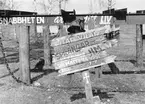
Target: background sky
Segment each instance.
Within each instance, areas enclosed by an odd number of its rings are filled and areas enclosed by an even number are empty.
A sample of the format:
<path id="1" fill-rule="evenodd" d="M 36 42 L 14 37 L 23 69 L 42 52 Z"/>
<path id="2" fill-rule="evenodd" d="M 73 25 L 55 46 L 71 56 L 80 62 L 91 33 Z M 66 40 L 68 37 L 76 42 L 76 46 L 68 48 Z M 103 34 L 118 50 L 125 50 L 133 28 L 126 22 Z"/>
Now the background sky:
<path id="1" fill-rule="evenodd" d="M 145 10 L 145 0 L 116 0 L 115 8 L 117 9 L 124 8 L 128 8 L 128 12 L 135 12 L 137 10 Z M 89 5 L 90 1 L 91 0 L 68 0 L 70 1 L 66 4 L 66 8 L 64 9 L 68 10 L 72 10 L 75 9 L 76 11 L 76 13 L 87 13 L 91 12 L 89 11 L 90 7 L 89 9 L 90 3 Z M 14 2 L 18 2 L 14 4 L 18 5 L 16 7 L 16 9 L 20 10 L 33 11 L 35 10 L 35 9 L 33 0 L 13 0 Z M 101 11 L 102 10 L 104 9 L 99 6 L 99 2 L 98 1 L 100 0 L 92 0 L 93 2 L 92 8 L 93 12 L 93 13 L 97 13 Z M 42 3 L 44 3 L 44 1 L 47 5 L 47 0 L 36 0 L 37 2 L 37 11 L 40 13 L 44 13 L 44 6 L 43 8 Z M 54 11 L 55 12 L 59 11 L 58 10 L 58 9 Z M 64 6 L 61 7 L 64 8 Z"/>

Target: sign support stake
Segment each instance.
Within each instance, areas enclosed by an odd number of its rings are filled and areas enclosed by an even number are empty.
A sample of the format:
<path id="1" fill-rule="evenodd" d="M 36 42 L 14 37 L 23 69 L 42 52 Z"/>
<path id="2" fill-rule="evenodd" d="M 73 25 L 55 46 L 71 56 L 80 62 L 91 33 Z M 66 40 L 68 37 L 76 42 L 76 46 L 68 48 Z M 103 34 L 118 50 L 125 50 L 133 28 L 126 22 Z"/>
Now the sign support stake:
<path id="1" fill-rule="evenodd" d="M 89 71 L 87 70 L 88 71 L 83 71 L 82 74 L 83 79 L 84 83 L 85 89 L 86 98 L 89 104 L 95 104 L 92 91 L 92 87 L 91 84 Z M 99 103 L 100 103 L 100 101 L 96 101 Z"/>
<path id="2" fill-rule="evenodd" d="M 93 99 L 92 86 L 91 87 L 90 75 L 88 71 L 83 71 L 82 74 L 85 87 L 85 90 L 86 98 L 89 104 L 94 104 Z"/>

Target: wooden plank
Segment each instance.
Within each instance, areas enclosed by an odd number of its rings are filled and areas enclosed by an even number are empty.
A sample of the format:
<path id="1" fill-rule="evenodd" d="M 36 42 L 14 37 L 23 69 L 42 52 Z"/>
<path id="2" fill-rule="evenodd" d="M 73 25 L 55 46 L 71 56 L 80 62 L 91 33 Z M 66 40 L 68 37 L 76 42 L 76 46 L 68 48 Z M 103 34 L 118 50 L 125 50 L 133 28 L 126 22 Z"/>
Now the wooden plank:
<path id="1" fill-rule="evenodd" d="M 117 57 L 113 55 L 103 58 L 95 60 L 94 60 L 87 62 L 82 63 L 75 65 L 65 68 L 60 69 L 59 72 L 60 73 L 59 76 L 65 75 L 77 72 L 84 71 L 84 70 L 92 68 L 103 65 L 114 62 L 114 59 Z"/>
<path id="2" fill-rule="evenodd" d="M 137 24 L 136 27 L 136 66 L 142 68 L 143 68 L 143 45 L 142 32 L 142 25 L 141 24 Z"/>
<path id="3" fill-rule="evenodd" d="M 80 50 L 83 52 L 92 53 L 93 53 L 107 49 L 113 47 L 117 45 L 118 40 L 116 39 L 111 39 L 113 40 L 104 41 L 99 44 L 94 45 L 87 47 L 86 47 Z"/>
<path id="4" fill-rule="evenodd" d="M 126 17 L 126 20 L 127 24 L 145 24 L 145 15 L 130 15 Z"/>
<path id="5" fill-rule="evenodd" d="M 113 23 L 113 16 L 101 16 L 93 15 L 95 16 L 91 15 L 93 16 L 89 15 L 85 15 L 81 16 L 80 15 L 76 15 L 77 20 L 79 18 L 84 18 L 85 20 L 85 24 L 87 25 L 91 19 L 93 20 L 95 25 L 102 24 L 109 24 Z M 61 16 L 53 16 L 51 17 L 47 18 L 49 17 L 45 17 L 45 23 L 49 23 L 49 25 L 54 25 L 62 23 L 63 25 L 63 20 Z"/>
<path id="6" fill-rule="evenodd" d="M 21 15 L 17 16 L 9 17 L 4 16 L 6 17 L 0 17 L 1 22 L 0 23 L 3 24 L 7 25 L 10 24 L 34 24 L 35 18 L 36 16 L 36 21 L 38 25 L 42 25 L 46 24 L 53 25 L 63 24 L 63 19 L 61 15 L 37 15 L 31 16 L 33 15 L 24 16 L 20 16 Z M 94 20 L 94 24 L 96 25 L 101 24 L 109 24 L 113 23 L 113 16 L 103 16 L 99 15 L 101 16 L 94 15 L 94 17 L 92 14 L 92 16 L 88 14 L 84 15 L 76 15 L 76 18 L 84 18 L 85 20 L 85 24 L 88 24 L 91 19 Z"/>
<path id="7" fill-rule="evenodd" d="M 86 39 L 85 39 L 75 42 L 63 45 L 57 46 L 59 47 L 54 47 L 54 50 L 55 54 L 54 52 L 55 56 L 61 55 L 59 54 L 63 53 L 70 52 L 68 53 L 77 52 L 81 50 L 81 49 L 86 47 L 89 46 L 100 43 L 101 42 L 105 40 L 105 38 L 106 40 L 105 35 L 101 34 L 103 35 L 101 35 L 94 37 Z"/>
<path id="8" fill-rule="evenodd" d="M 52 40 L 51 41 L 51 46 L 53 46 L 53 47 L 65 44 L 68 44 L 74 42 L 79 41 L 83 39 L 86 39 L 97 36 L 101 34 L 104 34 L 106 31 L 107 33 L 109 28 L 106 26 L 104 26 L 99 28 L 91 30 L 90 30 L 86 32 L 83 32 L 71 35 L 61 37 L 57 38 L 55 38 Z"/>
<path id="9" fill-rule="evenodd" d="M 99 50 L 98 49 L 100 50 L 98 51 L 102 51 L 108 48 L 110 48 L 116 46 L 118 41 L 116 39 L 112 39 L 114 40 L 104 41 L 102 43 L 94 45 L 87 47 L 81 49 L 80 51 L 76 52 L 69 53 L 69 52 L 57 54 L 58 55 L 53 55 L 53 63 L 55 63 L 55 62 L 70 58 L 79 56 L 84 54 L 93 53 Z"/>
<path id="10" fill-rule="evenodd" d="M 71 66 L 77 64 L 84 62 L 93 60 L 101 58 L 108 56 L 107 52 L 105 51 L 100 51 L 102 52 L 97 52 L 93 54 L 93 53 L 86 54 L 76 57 L 70 58 L 65 60 L 59 61 L 53 64 L 53 66 L 56 68 L 54 69 L 59 69 Z"/>
<path id="11" fill-rule="evenodd" d="M 29 34 L 30 36 L 29 32 L 28 28 L 29 29 L 26 25 L 21 25 L 20 28 L 19 44 L 19 54 L 20 66 L 20 70 L 22 70 L 22 79 L 24 83 L 29 84 L 30 84 L 30 69 L 29 54 Z"/>
<path id="12" fill-rule="evenodd" d="M 82 74 L 84 84 L 85 88 L 85 90 L 86 98 L 89 104 L 94 104 L 93 96 L 91 83 L 90 78 L 90 76 L 89 71 L 83 71 Z"/>
<path id="13" fill-rule="evenodd" d="M 50 49 L 51 51 L 50 46 L 50 34 L 49 25 L 45 25 L 43 28 L 43 35 L 44 49 L 44 57 L 45 63 L 43 68 L 46 69 L 48 69 L 51 65 L 51 54 Z"/>
<path id="14" fill-rule="evenodd" d="M 116 17 L 111 16 L 107 16 L 106 14 L 106 16 L 102 14 L 78 14 L 77 13 L 76 18 L 82 18 L 82 16 L 85 20 L 85 22 L 86 26 L 89 22 L 91 18 L 92 19 L 96 22 L 94 23 L 95 25 L 102 24 L 113 24 L 111 23 L 120 24 L 145 24 L 145 15 L 143 14 L 127 14 L 126 16 L 126 20 L 121 20 L 113 19 Z M 34 18 L 36 17 L 31 15 L 29 16 L 21 16 L 5 17 L 7 16 L 3 17 L 0 17 L 1 22 L 0 23 L 1 24 L 6 24 L 4 25 L 13 24 L 33 24 L 34 22 Z M 46 24 L 53 25 L 63 24 L 63 20 L 61 16 L 59 15 L 37 15 L 37 23 L 38 25 L 42 25 Z"/>

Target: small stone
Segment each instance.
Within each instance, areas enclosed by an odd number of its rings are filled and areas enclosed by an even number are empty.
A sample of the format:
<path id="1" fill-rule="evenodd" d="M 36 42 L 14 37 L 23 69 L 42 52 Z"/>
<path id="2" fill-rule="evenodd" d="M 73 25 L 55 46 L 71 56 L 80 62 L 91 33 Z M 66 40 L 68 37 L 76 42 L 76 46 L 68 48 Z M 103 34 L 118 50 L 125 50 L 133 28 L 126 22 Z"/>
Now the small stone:
<path id="1" fill-rule="evenodd" d="M 59 88 L 61 85 L 58 85 Z"/>
<path id="2" fill-rule="evenodd" d="M 94 99 L 95 104 L 101 104 L 101 100 L 100 100 L 99 96 L 95 96 Z"/>
<path id="3" fill-rule="evenodd" d="M 107 98 L 107 102 L 110 102 L 109 98 L 108 100 Z"/>
<path id="4" fill-rule="evenodd" d="M 47 91 L 50 91 L 52 89 L 47 89 Z"/>
<path id="5" fill-rule="evenodd" d="M 38 82 L 34 82 L 33 85 L 39 87 L 37 86 L 41 86 L 42 85 Z"/>
<path id="6" fill-rule="evenodd" d="M 116 87 L 117 90 L 120 88 Z"/>

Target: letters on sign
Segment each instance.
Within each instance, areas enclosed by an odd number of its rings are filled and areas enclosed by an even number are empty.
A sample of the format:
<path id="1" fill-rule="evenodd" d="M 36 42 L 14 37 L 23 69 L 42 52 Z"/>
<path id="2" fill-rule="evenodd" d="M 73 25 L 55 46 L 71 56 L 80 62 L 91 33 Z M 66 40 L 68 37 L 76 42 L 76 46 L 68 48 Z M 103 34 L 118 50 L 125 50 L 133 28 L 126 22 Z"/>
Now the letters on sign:
<path id="1" fill-rule="evenodd" d="M 93 45 L 80 49 L 80 51 L 76 52 L 68 52 L 62 53 L 55 55 L 53 55 L 53 63 L 55 63 L 55 62 L 70 58 L 74 57 L 78 57 L 84 54 L 89 54 L 87 53 L 91 54 L 96 53 L 100 51 L 102 51 L 108 48 L 110 48 L 114 46 L 116 46 L 118 41 L 115 39 L 108 41 L 103 41 L 97 44 Z"/>
<path id="2" fill-rule="evenodd" d="M 115 38 L 113 41 L 109 41 L 103 42 L 99 44 L 94 45 L 84 48 L 81 49 L 80 52 L 81 50 L 80 56 L 68 58 L 69 57 L 61 58 L 61 59 L 56 61 L 55 56 L 54 58 L 55 60 L 53 61 L 54 63 L 55 68 L 57 69 L 70 66 L 76 64 L 81 63 L 83 62 L 92 60 L 97 59 L 104 57 L 106 57 L 108 55 L 104 50 L 108 48 L 112 47 L 117 44 L 117 42 Z"/>
<path id="3" fill-rule="evenodd" d="M 4 18 L 0 17 L 0 24 L 7 24 L 5 25 L 12 24 L 17 24 L 26 23 L 30 24 L 34 23 L 35 17 L 8 17 L 10 18 L 6 17 Z M 112 19 L 112 16 L 86 16 L 84 17 L 86 25 L 92 18 L 95 22 L 95 24 L 110 24 Z M 50 25 L 59 24 L 59 23 L 63 23 L 63 18 L 60 16 L 56 16 L 58 17 L 51 17 L 53 18 L 49 17 L 36 17 L 36 20 L 37 24 L 45 24 L 50 22 Z"/>
<path id="4" fill-rule="evenodd" d="M 60 23 L 63 23 L 63 18 L 59 16 L 58 16 L 54 18 L 54 23 L 58 23 L 56 24 Z"/>
<path id="5" fill-rule="evenodd" d="M 93 19 L 94 21 L 99 17 L 97 16 L 85 16 L 84 19 L 85 19 L 85 23 L 89 23 L 87 22 L 91 20 L 89 19 Z"/>
<path id="6" fill-rule="evenodd" d="M 116 57 L 117 56 L 112 55 L 110 56 L 108 56 L 104 58 L 102 58 L 95 60 L 90 61 L 78 64 L 68 67 L 60 69 L 59 72 L 60 73 L 59 76 L 66 75 L 71 73 L 75 73 L 76 72 L 85 70 L 99 66 L 114 62 L 114 61 Z"/>
<path id="7" fill-rule="evenodd" d="M 55 47 L 56 46 L 60 45 L 67 44 L 78 41 L 85 39 L 86 39 L 100 35 L 103 35 L 108 29 L 108 27 L 104 26 L 105 27 L 101 27 L 96 29 L 90 30 L 86 32 L 79 33 L 72 35 L 65 36 L 53 39 L 51 42 L 51 46 Z"/>
<path id="8" fill-rule="evenodd" d="M 99 24 L 111 24 L 111 22 L 112 16 L 101 16 L 101 19 Z"/>
<path id="9" fill-rule="evenodd" d="M 85 16 L 84 18 L 86 25 L 92 18 L 96 23 L 97 24 L 111 24 L 112 16 Z M 58 16 L 54 18 L 54 23 L 58 23 L 56 24 L 60 23 L 63 23 L 63 21 L 62 17 Z"/>
<path id="10" fill-rule="evenodd" d="M 89 69 L 95 67 L 113 62 L 116 57 L 117 56 L 107 54 L 106 49 L 111 47 L 116 46 L 118 41 L 115 39 L 111 40 L 107 40 L 105 37 L 105 33 L 108 33 L 113 31 L 112 29 L 108 28 L 109 26 L 108 24 L 107 26 L 99 27 L 96 29 L 90 30 L 86 32 L 83 32 L 71 35 L 61 37 L 51 40 L 51 45 L 54 49 L 54 53 L 52 61 L 52 63 L 56 70 L 59 70 L 60 75 L 64 75 L 73 73 Z M 109 23 L 110 19 L 109 18 L 103 20 Z M 118 32 L 118 29 L 117 30 Z"/>
<path id="11" fill-rule="evenodd" d="M 59 61 L 53 64 L 54 65 L 56 69 L 60 69 L 63 68 L 77 64 L 89 61 L 101 58 L 108 56 L 109 55 L 105 52 L 107 51 L 101 51 L 103 52 L 99 52 L 91 54 L 89 53 L 90 54 L 85 54 L 77 57 L 73 57 L 69 59 L 64 59 L 66 60 Z"/>
<path id="12" fill-rule="evenodd" d="M 0 24 L 7 24 L 5 25 L 10 24 L 23 24 L 21 23 L 27 24 L 31 24 L 35 22 L 35 17 L 14 17 L 10 18 L 0 18 Z M 45 22 L 45 18 L 43 17 L 36 17 L 36 20 L 37 24 L 44 24 Z"/>
<path id="13" fill-rule="evenodd" d="M 54 47 L 55 54 L 54 52 L 55 56 L 59 56 L 58 57 L 60 56 L 60 58 L 62 54 L 68 52 L 70 53 L 77 52 L 81 49 L 85 47 L 93 45 L 98 43 L 102 41 L 105 41 L 106 40 L 104 36 L 105 35 L 101 35 L 94 37 L 90 38 L 75 42 L 68 44 L 70 45 L 67 44 L 56 47 Z"/>

